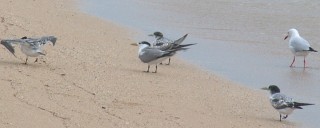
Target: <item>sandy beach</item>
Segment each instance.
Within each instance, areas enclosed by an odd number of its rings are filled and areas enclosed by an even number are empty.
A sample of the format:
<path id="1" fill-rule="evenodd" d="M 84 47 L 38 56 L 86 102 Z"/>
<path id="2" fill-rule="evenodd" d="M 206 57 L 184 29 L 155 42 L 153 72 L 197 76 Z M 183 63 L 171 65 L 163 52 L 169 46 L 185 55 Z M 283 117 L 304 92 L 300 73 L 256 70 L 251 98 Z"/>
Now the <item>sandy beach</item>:
<path id="1" fill-rule="evenodd" d="M 24 36 L 37 37 L 47 35 L 54 35 L 59 38 L 55 46 L 45 45 L 47 55 L 41 59 L 46 62 L 33 63 L 35 58 L 30 58 L 28 65 L 23 64 L 25 57 L 17 46 L 17 59 L 6 48 L 1 45 L 0 52 L 0 70 L 2 74 L 0 78 L 0 128 L 88 128 L 127 127 L 138 128 L 142 127 L 151 128 L 174 128 L 179 127 L 183 128 L 238 127 L 261 127 L 270 128 L 294 127 L 298 125 L 288 121 L 278 122 L 278 114 L 270 105 L 268 99 L 269 93 L 258 90 L 253 90 L 218 77 L 200 69 L 177 58 L 173 58 L 173 63 L 169 66 L 159 66 L 157 74 L 141 72 L 147 69 L 147 65 L 140 62 L 137 56 L 137 48 L 128 44 L 136 42 L 132 37 L 137 33 L 111 22 L 100 19 L 81 12 L 77 9 L 77 1 L 54 0 L 56 1 L 45 0 L 23 1 L 0 0 L 0 39 L 19 38 Z"/>

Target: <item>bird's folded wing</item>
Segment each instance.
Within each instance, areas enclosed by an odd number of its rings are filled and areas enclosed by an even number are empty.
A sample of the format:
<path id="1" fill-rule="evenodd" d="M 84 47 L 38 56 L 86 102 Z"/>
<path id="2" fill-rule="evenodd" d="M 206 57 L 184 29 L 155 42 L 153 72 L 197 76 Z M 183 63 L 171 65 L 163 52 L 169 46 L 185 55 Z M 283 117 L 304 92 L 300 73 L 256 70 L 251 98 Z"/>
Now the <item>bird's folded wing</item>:
<path id="1" fill-rule="evenodd" d="M 292 108 L 293 106 L 293 102 L 277 102 L 272 105 L 275 109 L 281 109 L 288 108 Z"/>
<path id="2" fill-rule="evenodd" d="M 169 43 L 164 43 L 164 44 L 156 46 L 153 46 L 153 48 L 156 48 L 161 50 L 164 51 L 170 50 L 173 46 L 173 44 Z"/>
<path id="3" fill-rule="evenodd" d="M 308 51 L 310 46 L 310 45 L 307 41 L 302 38 L 294 38 L 293 40 L 292 38 L 291 44 L 290 44 L 293 49 L 297 52 L 302 51 Z"/>
<path id="4" fill-rule="evenodd" d="M 158 49 L 152 48 L 146 48 L 143 50 L 143 54 L 138 56 L 140 57 L 139 58 L 144 62 L 149 62 L 157 59 L 163 55 L 164 53 L 165 52 Z"/>
<path id="5" fill-rule="evenodd" d="M 272 95 L 270 98 L 272 105 L 275 109 L 281 109 L 289 107 L 293 107 L 294 102 L 292 98 L 288 97 L 283 94 L 279 93 Z"/>

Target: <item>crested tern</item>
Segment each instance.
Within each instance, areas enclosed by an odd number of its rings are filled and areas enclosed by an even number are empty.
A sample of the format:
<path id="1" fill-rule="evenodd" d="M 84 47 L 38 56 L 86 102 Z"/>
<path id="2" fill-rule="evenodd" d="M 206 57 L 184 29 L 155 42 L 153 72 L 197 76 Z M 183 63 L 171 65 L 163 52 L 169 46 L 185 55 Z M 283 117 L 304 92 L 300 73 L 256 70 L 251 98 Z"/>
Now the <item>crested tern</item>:
<path id="1" fill-rule="evenodd" d="M 42 49 L 42 46 L 48 42 L 52 42 L 53 46 L 55 45 L 57 38 L 54 36 L 44 36 L 40 38 L 31 38 L 23 37 L 20 39 L 9 39 L 1 40 L 1 44 L 4 45 L 15 57 L 15 53 L 14 46 L 12 45 L 16 45 L 19 44 L 22 52 L 23 53 L 26 55 L 26 59 L 25 64 L 27 64 L 28 58 L 29 57 L 37 57 L 41 55 L 46 55 Z M 35 62 L 37 62 L 38 58 L 36 58 Z"/>
<path id="2" fill-rule="evenodd" d="M 184 45 L 180 44 L 185 40 L 188 35 L 189 34 L 186 34 L 182 37 L 174 41 L 167 38 L 163 36 L 164 35 L 160 32 L 153 32 L 155 33 L 148 35 L 150 36 L 154 36 L 155 38 L 155 40 L 153 44 L 153 47 L 156 47 L 162 50 L 174 49 L 178 49 L 180 47 L 185 47 L 193 45 L 195 45 L 195 43 L 193 44 L 182 44 Z M 169 58 L 169 62 L 166 64 L 169 65 L 171 61 L 171 60 L 170 56 Z"/>
<path id="3" fill-rule="evenodd" d="M 300 106 L 313 105 L 315 104 L 305 103 L 303 103 L 295 102 L 292 98 L 288 97 L 285 95 L 281 93 L 280 92 L 280 88 L 275 85 L 270 85 L 269 87 L 261 88 L 264 90 L 269 90 L 271 94 L 271 96 L 269 98 L 271 105 L 279 112 L 280 118 L 280 122 L 282 119 L 286 119 L 290 113 L 291 114 L 295 109 L 302 109 L 302 107 Z"/>
<path id="4" fill-rule="evenodd" d="M 142 42 L 130 44 L 133 45 L 139 46 L 138 54 L 139 58 L 143 63 L 147 63 L 148 65 L 148 69 L 144 72 L 149 72 L 150 66 L 151 65 L 155 65 L 155 71 L 152 73 L 156 73 L 157 71 L 157 64 L 161 63 L 164 59 L 168 59 L 167 58 L 172 56 L 178 51 L 182 50 L 186 50 L 188 48 L 180 47 L 175 49 L 171 49 L 165 50 L 165 51 L 158 48 L 153 47 L 152 48 L 150 43 L 146 41 L 142 41 Z"/>

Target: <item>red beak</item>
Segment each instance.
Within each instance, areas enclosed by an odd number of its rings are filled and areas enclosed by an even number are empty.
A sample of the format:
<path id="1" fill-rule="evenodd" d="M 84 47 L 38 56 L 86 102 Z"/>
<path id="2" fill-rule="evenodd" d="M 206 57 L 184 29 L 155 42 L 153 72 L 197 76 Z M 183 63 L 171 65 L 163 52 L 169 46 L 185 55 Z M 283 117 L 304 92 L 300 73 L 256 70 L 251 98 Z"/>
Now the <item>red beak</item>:
<path id="1" fill-rule="evenodd" d="M 285 36 L 284 40 L 285 40 L 289 37 L 287 36 L 289 35 Z"/>

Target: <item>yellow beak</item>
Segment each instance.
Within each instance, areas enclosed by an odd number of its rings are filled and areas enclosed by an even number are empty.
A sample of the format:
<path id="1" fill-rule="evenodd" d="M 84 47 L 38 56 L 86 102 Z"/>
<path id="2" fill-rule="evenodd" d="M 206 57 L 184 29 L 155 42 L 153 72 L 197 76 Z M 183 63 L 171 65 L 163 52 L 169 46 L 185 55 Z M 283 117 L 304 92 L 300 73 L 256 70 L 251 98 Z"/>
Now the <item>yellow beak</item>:
<path id="1" fill-rule="evenodd" d="M 138 46 L 138 44 L 136 43 L 132 43 L 129 45 Z"/>
<path id="2" fill-rule="evenodd" d="M 265 87 L 260 89 L 264 90 L 269 90 L 269 88 L 267 87 Z"/>

